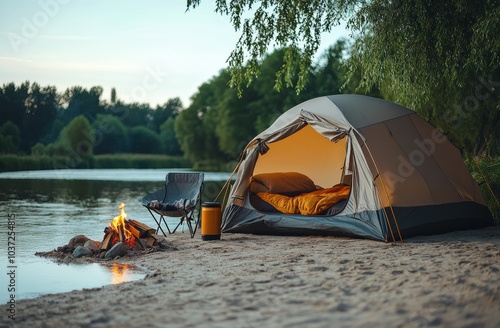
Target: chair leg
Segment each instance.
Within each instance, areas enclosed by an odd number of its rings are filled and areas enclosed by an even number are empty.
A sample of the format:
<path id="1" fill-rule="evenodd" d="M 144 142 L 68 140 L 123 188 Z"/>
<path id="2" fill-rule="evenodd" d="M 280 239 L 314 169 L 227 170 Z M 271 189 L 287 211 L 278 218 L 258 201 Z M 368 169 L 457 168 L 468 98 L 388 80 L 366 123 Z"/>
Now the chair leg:
<path id="1" fill-rule="evenodd" d="M 182 217 L 177 225 L 173 230 L 172 233 L 175 233 L 179 226 L 183 223 L 184 217 Z"/>
<path id="2" fill-rule="evenodd" d="M 199 215 L 197 220 L 196 217 L 192 212 L 191 215 L 188 221 L 189 223 L 190 232 L 191 234 L 191 238 L 193 238 L 196 233 L 197 230 L 199 225 Z M 191 220 L 192 221 L 194 222 L 194 229 L 193 226 Z"/>
<path id="3" fill-rule="evenodd" d="M 193 229 L 191 221 L 194 220 L 188 215 L 184 215 L 186 216 L 181 217 L 180 221 L 172 232 L 173 233 L 175 233 L 179 226 L 181 226 L 185 221 L 190 233 L 191 238 L 193 238 L 196 232 L 196 225 L 194 229 Z"/>
<path id="4" fill-rule="evenodd" d="M 193 214 L 193 217 L 194 215 L 195 219 L 193 219 L 195 223 L 193 234 L 192 238 L 196 232 L 198 228 L 201 228 L 201 219 L 200 221 L 201 215 L 201 209 L 198 213 L 198 217 L 196 219 L 196 215 Z"/>
<path id="5" fill-rule="evenodd" d="M 153 214 L 151 210 L 148 207 L 148 210 L 155 222 L 156 222 L 157 226 L 156 233 L 157 233 L 157 235 L 160 230 L 165 237 L 167 236 L 161 226 L 162 219 L 165 223 L 165 227 L 166 226 L 169 233 L 171 234 L 170 230 L 163 216 L 160 216 L 160 218 L 158 221 L 156 218 Z"/>
<path id="6" fill-rule="evenodd" d="M 187 223 L 190 233 L 191 238 L 193 238 L 195 234 L 195 231 L 197 230 L 193 230 L 192 224 L 190 218 L 189 220 L 188 218 Z"/>
<path id="7" fill-rule="evenodd" d="M 169 234 L 172 234 L 171 230 L 170 230 L 165 218 L 162 214 L 160 220 L 160 225 L 163 220 L 163 224 L 164 222 L 166 229 L 167 227 L 167 232 L 168 230 Z M 161 227 L 160 228 L 161 230 Z M 163 230 L 162 231 L 163 233 Z"/>

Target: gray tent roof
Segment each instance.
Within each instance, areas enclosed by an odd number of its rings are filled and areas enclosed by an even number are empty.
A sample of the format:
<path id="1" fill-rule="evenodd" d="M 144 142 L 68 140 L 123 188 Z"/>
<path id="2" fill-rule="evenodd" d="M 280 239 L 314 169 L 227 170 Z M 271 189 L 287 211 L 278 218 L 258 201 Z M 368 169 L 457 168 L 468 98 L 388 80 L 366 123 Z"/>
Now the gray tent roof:
<path id="1" fill-rule="evenodd" d="M 340 95 L 332 95 L 326 97 L 338 108 L 353 127 L 359 129 L 374 124 L 414 113 L 414 112 L 400 105 L 377 98 L 374 98 L 361 95 L 347 94 Z"/>

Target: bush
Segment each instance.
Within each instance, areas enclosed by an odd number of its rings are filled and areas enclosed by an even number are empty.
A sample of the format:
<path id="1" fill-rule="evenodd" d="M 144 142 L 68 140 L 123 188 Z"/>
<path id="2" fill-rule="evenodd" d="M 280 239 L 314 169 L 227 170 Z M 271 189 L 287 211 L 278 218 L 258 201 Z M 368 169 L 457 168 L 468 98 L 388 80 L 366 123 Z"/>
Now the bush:
<path id="1" fill-rule="evenodd" d="M 492 213 L 496 224 L 500 225 L 500 209 L 498 203 L 500 196 L 500 156 L 495 158 L 475 158 L 476 164 L 470 160 L 466 162 L 468 167 L 474 178 L 480 186 L 482 194 L 488 207 Z"/>
<path id="2" fill-rule="evenodd" d="M 51 157 L 45 156 L 30 156 L 8 155 L 0 156 L 0 172 L 16 171 L 35 170 L 63 169 L 80 168 L 89 168 L 91 165 L 91 159 L 82 160 L 77 162 L 66 156 L 55 156 Z"/>
<path id="3" fill-rule="evenodd" d="M 161 152 L 161 141 L 159 135 L 155 132 L 143 126 L 138 126 L 130 129 L 128 134 L 129 138 L 130 151 L 133 153 L 142 154 L 157 154 Z"/>
<path id="4" fill-rule="evenodd" d="M 42 143 L 38 142 L 31 148 L 31 154 L 34 156 L 44 156 L 45 154 L 45 147 Z"/>
<path id="5" fill-rule="evenodd" d="M 203 160 L 205 161 L 200 161 L 196 162 L 193 166 L 193 169 L 199 171 L 223 172 L 227 171 L 227 165 L 226 163 L 214 160 Z M 234 166 L 231 170 L 231 172 L 234 168 Z"/>
<path id="6" fill-rule="evenodd" d="M 121 154 L 113 155 L 107 154 L 109 155 L 96 155 L 93 159 L 93 168 L 191 168 L 191 164 L 187 160 L 180 156 L 169 156 L 149 154 Z"/>
<path id="7" fill-rule="evenodd" d="M 180 156 L 150 155 L 133 154 L 105 155 L 99 155 L 84 159 L 79 157 L 71 156 L 22 156 L 21 155 L 0 155 L 0 172 L 32 170 L 53 169 L 94 168 L 191 168 L 191 164 L 184 158 Z"/>

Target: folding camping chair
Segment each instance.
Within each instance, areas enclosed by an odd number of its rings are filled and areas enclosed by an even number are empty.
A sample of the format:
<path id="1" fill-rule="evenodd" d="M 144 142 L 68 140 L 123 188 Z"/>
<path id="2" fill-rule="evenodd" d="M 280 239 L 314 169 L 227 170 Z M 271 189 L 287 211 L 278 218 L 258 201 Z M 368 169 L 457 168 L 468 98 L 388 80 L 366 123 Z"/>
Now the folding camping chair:
<path id="1" fill-rule="evenodd" d="M 165 237 L 166 235 L 162 227 L 162 222 L 170 234 L 175 233 L 180 226 L 186 223 L 190 232 L 191 238 L 193 238 L 200 223 L 202 196 L 204 173 L 177 173 L 169 172 L 166 176 L 166 181 L 164 187 L 144 196 L 141 201 L 142 205 L 146 207 L 157 224 L 156 233 L 162 232 Z M 171 231 L 166 221 L 165 217 L 179 217 L 180 219 L 176 227 Z M 150 205 L 154 201 L 158 201 L 163 205 L 161 209 L 154 208 Z M 198 208 L 198 213 L 197 218 L 195 215 L 196 208 Z M 194 228 L 192 222 L 192 221 L 194 221 Z"/>

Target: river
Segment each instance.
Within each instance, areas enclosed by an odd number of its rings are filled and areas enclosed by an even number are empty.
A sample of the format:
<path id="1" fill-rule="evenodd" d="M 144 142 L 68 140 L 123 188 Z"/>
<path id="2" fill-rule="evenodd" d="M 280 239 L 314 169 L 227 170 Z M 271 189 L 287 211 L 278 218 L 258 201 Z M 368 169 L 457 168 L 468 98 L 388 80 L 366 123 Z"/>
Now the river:
<path id="1" fill-rule="evenodd" d="M 119 214 L 119 204 L 124 203 L 128 219 L 138 220 L 154 228 L 156 225 L 149 213 L 140 203 L 141 198 L 146 194 L 162 187 L 167 171 L 190 171 L 183 169 L 105 169 L 76 170 L 53 170 L 8 172 L 0 173 L 0 267 L 0 303 L 6 303 L 13 292 L 16 300 L 35 297 L 49 293 L 65 292 L 77 289 L 100 287 L 109 284 L 141 279 L 147 275 L 145 271 L 128 265 L 76 264 L 57 264 L 49 259 L 33 255 L 37 252 L 49 251 L 66 244 L 73 236 L 81 234 L 99 242 L 102 238 L 104 229 L 114 217 Z M 206 172 L 203 201 L 214 201 L 222 186 L 229 177 L 229 173 L 216 173 Z"/>

